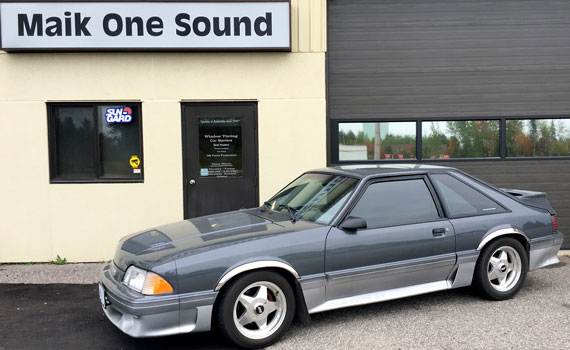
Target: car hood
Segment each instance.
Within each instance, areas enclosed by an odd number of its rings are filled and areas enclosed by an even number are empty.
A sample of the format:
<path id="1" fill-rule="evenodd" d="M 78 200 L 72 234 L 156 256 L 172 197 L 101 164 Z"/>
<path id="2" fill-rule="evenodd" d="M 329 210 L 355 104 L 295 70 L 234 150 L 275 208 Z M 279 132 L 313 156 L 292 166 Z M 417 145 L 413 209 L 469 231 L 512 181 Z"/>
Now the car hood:
<path id="1" fill-rule="evenodd" d="M 230 244 L 234 244 L 240 241 L 260 239 L 278 234 L 324 226 L 313 222 L 303 221 L 292 222 L 290 216 L 269 210 L 263 212 L 258 209 L 248 209 L 200 217 L 159 226 L 127 236 L 120 240 L 113 261 L 124 272 L 128 266 L 135 265 L 145 269 L 149 269 L 156 264 L 172 258 L 181 253 L 193 250 L 203 251 Z"/>

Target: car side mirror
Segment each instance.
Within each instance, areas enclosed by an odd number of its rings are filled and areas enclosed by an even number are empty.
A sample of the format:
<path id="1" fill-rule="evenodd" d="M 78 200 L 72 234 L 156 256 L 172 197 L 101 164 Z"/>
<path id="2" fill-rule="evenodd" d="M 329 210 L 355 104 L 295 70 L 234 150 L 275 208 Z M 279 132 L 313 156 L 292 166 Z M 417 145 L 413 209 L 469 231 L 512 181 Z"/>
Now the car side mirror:
<path id="1" fill-rule="evenodd" d="M 367 224 L 365 219 L 358 217 L 349 216 L 342 222 L 341 227 L 343 230 L 354 231 L 367 228 Z"/>

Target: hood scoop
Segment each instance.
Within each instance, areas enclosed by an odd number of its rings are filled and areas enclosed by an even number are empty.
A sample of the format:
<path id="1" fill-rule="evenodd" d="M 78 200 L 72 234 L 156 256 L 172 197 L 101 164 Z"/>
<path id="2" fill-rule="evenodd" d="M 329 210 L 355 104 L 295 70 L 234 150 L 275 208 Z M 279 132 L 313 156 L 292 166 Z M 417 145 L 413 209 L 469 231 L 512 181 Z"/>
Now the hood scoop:
<path id="1" fill-rule="evenodd" d="M 151 230 L 139 234 L 126 240 L 121 247 L 122 250 L 130 253 L 136 255 L 144 254 L 150 252 L 154 252 L 162 250 L 175 248 L 173 244 L 171 244 L 172 240 L 168 236 L 162 232 L 158 230 Z"/>

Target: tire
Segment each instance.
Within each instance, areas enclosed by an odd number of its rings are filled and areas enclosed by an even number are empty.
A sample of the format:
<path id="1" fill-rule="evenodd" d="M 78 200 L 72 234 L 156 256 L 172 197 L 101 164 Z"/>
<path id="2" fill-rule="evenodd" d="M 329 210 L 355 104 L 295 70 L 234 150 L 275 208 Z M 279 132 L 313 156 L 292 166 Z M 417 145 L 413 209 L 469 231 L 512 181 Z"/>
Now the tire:
<path id="1" fill-rule="evenodd" d="M 474 275 L 473 284 L 477 291 L 483 296 L 492 300 L 505 300 L 511 298 L 520 290 L 525 279 L 528 269 L 528 255 L 526 250 L 518 240 L 510 237 L 504 237 L 491 242 L 485 246 L 477 262 Z"/>
<path id="2" fill-rule="evenodd" d="M 295 297 L 294 292 L 289 283 L 284 277 L 276 273 L 268 271 L 256 271 L 244 275 L 232 281 L 222 290 L 219 303 L 216 307 L 215 318 L 219 332 L 233 343 L 243 348 L 259 348 L 268 346 L 278 341 L 290 326 L 295 312 Z"/>

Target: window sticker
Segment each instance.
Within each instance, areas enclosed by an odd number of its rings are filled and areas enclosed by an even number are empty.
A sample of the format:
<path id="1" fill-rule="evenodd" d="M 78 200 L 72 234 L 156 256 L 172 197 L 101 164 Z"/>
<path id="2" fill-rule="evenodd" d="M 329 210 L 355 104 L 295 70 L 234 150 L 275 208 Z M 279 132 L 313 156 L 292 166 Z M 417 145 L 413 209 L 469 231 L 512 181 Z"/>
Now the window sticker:
<path id="1" fill-rule="evenodd" d="M 139 174 L 140 172 L 141 174 L 141 169 L 139 169 L 140 164 L 140 160 L 138 156 L 136 155 L 132 155 L 129 161 L 129 163 L 133 169 L 133 173 Z"/>
<path id="2" fill-rule="evenodd" d="M 111 107 L 106 109 L 105 117 L 107 123 L 111 124 L 116 123 L 130 123 L 132 120 L 132 109 L 129 107 Z"/>

